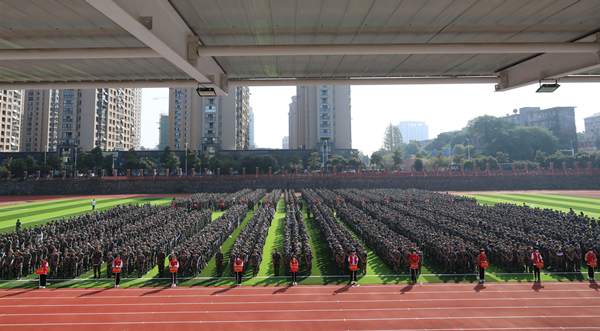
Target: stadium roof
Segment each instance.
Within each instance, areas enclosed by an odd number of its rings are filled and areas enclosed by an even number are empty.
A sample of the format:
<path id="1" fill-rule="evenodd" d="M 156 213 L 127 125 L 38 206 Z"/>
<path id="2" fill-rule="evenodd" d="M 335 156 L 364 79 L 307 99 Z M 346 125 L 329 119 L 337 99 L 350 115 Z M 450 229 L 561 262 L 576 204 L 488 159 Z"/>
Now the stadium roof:
<path id="1" fill-rule="evenodd" d="M 562 82 L 600 81 L 600 1 L 594 0 L 403 0 L 42 0 L 0 0 L 0 89 L 119 86 L 140 87 L 174 87 L 201 84 L 214 86 L 221 95 L 230 86 L 350 84 L 417 84 L 494 83 L 499 92 L 549 79 L 558 79 Z"/>

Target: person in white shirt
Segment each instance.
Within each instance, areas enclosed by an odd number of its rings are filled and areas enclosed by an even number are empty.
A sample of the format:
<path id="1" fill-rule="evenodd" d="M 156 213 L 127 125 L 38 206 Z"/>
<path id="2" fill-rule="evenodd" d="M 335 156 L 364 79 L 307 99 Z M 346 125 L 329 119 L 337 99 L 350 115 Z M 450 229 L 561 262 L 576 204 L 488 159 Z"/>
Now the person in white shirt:
<path id="1" fill-rule="evenodd" d="M 92 210 L 95 210 L 96 204 L 95 198 L 94 200 L 93 198 L 92 205 Z"/>

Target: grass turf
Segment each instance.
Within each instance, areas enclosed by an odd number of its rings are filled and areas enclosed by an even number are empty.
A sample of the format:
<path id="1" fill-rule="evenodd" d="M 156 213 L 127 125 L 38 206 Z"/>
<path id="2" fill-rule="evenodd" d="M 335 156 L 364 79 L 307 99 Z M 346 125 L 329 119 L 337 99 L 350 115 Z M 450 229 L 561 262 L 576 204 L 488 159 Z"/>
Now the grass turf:
<path id="1" fill-rule="evenodd" d="M 520 204 L 524 202 L 535 207 L 550 208 L 567 211 L 572 207 L 576 212 L 582 211 L 591 216 L 600 216 L 600 199 L 548 194 L 518 194 L 512 195 L 482 194 L 475 195 L 480 203 L 494 204 L 501 202 L 508 202 Z M 301 268 L 298 282 L 305 285 L 330 284 L 347 284 L 349 280 L 348 276 L 342 277 L 338 276 L 326 242 L 322 237 L 314 220 L 308 218 L 304 210 L 304 216 L 314 255 L 312 277 L 306 277 L 306 270 Z M 290 279 L 286 277 L 273 277 L 271 255 L 275 247 L 281 247 L 283 240 L 283 232 L 285 212 L 284 200 L 280 199 L 264 248 L 264 257 L 258 277 L 250 279 L 251 271 L 245 274 L 243 285 L 289 285 Z M 0 208 L 0 227 L 8 222 L 13 224 L 0 230 L 14 227 L 14 212 L 20 209 L 34 209 L 37 215 L 42 215 L 48 219 L 57 219 L 68 207 L 71 215 L 77 215 L 89 210 L 90 202 L 76 203 L 74 207 L 70 205 L 72 199 L 59 201 L 34 203 Z M 367 276 L 358 278 L 359 284 L 388 284 L 407 283 L 410 279 L 409 275 L 389 276 L 392 272 L 368 247 L 369 261 L 367 267 Z M 439 275 L 444 270 L 426 259 L 423 266 L 423 275 L 418 278 L 426 283 L 478 282 L 474 275 Z M 234 286 L 234 279 L 229 277 L 215 278 L 214 257 L 197 279 L 181 279 L 180 286 Z M 74 280 L 58 281 L 49 279 L 49 288 L 70 287 L 111 287 L 114 280 L 105 278 L 93 279 L 93 270 Z M 121 287 L 143 287 L 168 286 L 170 280 L 158 278 L 156 267 L 139 280 L 136 272 L 121 281 Z M 533 278 L 533 274 L 503 274 L 503 270 L 491 266 L 486 277 L 487 282 L 530 282 Z M 587 268 L 583 267 L 580 274 L 557 274 L 542 271 L 542 281 L 586 281 Z M 142 203 L 168 203 L 171 198 L 159 199 L 120 199 L 116 201 L 103 201 L 98 198 L 98 209 L 109 208 L 118 204 L 136 200 Z M 0 288 L 35 288 L 38 282 L 26 280 L 37 280 L 37 275 L 31 275 L 20 281 L 0 282 Z M 252 210 L 246 216 L 242 224 L 223 245 L 225 256 L 225 265 L 235 239 L 253 214 Z M 213 212 L 213 219 L 217 218 L 222 212 Z M 228 276 L 228 266 L 224 265 L 224 275 Z M 105 264 L 101 273 L 106 276 Z M 45 212 L 39 214 L 38 209 Z M 57 205 L 62 207 L 57 210 Z M 27 223 L 28 226 L 35 223 Z"/>
<path id="2" fill-rule="evenodd" d="M 23 228 L 45 223 L 53 219 L 59 219 L 63 217 L 77 216 L 91 211 L 91 200 L 87 199 L 83 200 L 79 199 L 66 199 L 32 203 L 0 207 L 0 232 L 11 232 L 15 227 L 16 220 L 20 218 Z M 127 199 L 117 198 L 98 198 L 96 201 L 96 210 L 100 211 L 112 208 L 120 204 L 138 203 L 142 204 L 146 203 L 157 204 L 168 204 L 173 198 L 131 198 Z"/>
<path id="3" fill-rule="evenodd" d="M 581 212 L 591 217 L 600 218 L 600 199 L 596 198 L 581 197 L 575 196 L 552 194 L 478 194 L 476 195 L 469 195 L 476 197 L 478 203 L 483 204 L 494 205 L 498 203 L 511 203 L 521 205 L 524 203 L 533 208 L 537 207 L 542 209 L 549 208 L 566 212 L 571 208 L 578 214 Z"/>

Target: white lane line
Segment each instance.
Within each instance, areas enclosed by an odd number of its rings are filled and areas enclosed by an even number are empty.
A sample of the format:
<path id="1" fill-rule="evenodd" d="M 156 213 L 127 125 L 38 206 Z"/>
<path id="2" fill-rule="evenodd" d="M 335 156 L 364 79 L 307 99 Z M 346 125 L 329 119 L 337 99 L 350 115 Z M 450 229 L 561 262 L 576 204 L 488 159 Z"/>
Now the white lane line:
<path id="1" fill-rule="evenodd" d="M 405 318 L 399 317 L 394 318 L 366 318 L 362 319 L 354 318 L 332 319 L 301 319 L 269 320 L 265 319 L 257 320 L 234 320 L 208 321 L 204 320 L 188 321 L 173 321 L 129 322 L 125 321 L 113 322 L 94 322 L 72 323 L 39 323 L 17 324 L 0 324 L 0 326 L 12 327 L 19 326 L 65 326 L 88 325 L 121 325 L 154 324 L 188 324 L 209 323 L 213 324 L 226 323 L 230 324 L 237 323 L 293 323 L 316 322 L 344 322 L 385 321 L 431 320 L 449 320 L 449 317 L 418 317 L 420 318 L 410 317 Z M 492 319 L 525 319 L 556 318 L 588 318 L 597 320 L 598 315 L 555 315 L 553 316 L 527 315 L 521 316 L 484 316 L 462 317 L 452 317 L 451 320 Z"/>
<path id="2" fill-rule="evenodd" d="M 237 287 L 233 286 L 199 286 L 182 286 L 175 288 L 171 288 L 167 286 L 145 287 L 124 287 L 129 291 L 145 291 L 163 289 L 171 291 L 188 291 L 192 290 L 203 291 L 216 291 L 224 289 L 251 290 L 279 289 L 284 288 L 292 288 L 288 285 L 276 285 L 254 286 L 253 285 Z M 86 292 L 101 291 L 108 288 L 113 288 L 112 287 L 80 288 L 51 288 L 47 291 L 58 292 Z M 338 289 L 348 287 L 346 284 L 338 284 L 334 285 L 301 285 L 293 287 L 293 290 L 316 289 Z M 472 288 L 478 282 L 470 283 L 454 283 L 450 284 L 444 283 L 424 283 L 424 287 L 430 288 L 434 286 L 437 287 L 468 287 Z M 410 285 L 405 283 L 391 284 L 361 284 L 361 288 L 403 288 Z M 493 282 L 485 284 L 488 286 L 512 286 L 516 287 L 523 286 L 530 286 L 534 284 L 533 282 Z M 579 286 L 584 286 L 589 287 L 590 282 L 572 282 L 568 281 L 564 282 L 559 281 L 553 282 L 543 282 L 543 286 L 556 285 Z M 7 292 L 28 292 L 34 290 L 33 288 L 26 289 L 16 288 L 11 289 L 0 289 L 0 293 Z M 20 280 L 21 281 L 33 281 L 38 282 L 38 279 Z M 50 279 L 47 281 L 60 281 L 59 279 Z"/>
<path id="3" fill-rule="evenodd" d="M 250 305 L 273 304 L 313 304 L 326 303 L 330 304 L 343 303 L 375 303 L 408 302 L 444 302 L 448 301 L 452 302 L 459 301 L 489 301 L 490 299 L 496 301 L 513 301 L 513 298 L 478 298 L 466 299 L 462 298 L 454 299 L 405 299 L 383 300 L 345 300 L 340 302 L 339 300 L 333 301 L 268 301 L 262 302 L 242 301 L 204 302 L 176 302 L 144 303 L 119 303 L 95 304 L 46 304 L 36 304 L 0 305 L 0 308 L 29 307 L 93 307 L 116 306 L 141 306 L 198 305 Z M 551 297 L 545 298 L 530 297 L 526 298 L 514 298 L 514 301 L 519 300 L 600 300 L 600 297 Z M 110 298 L 118 301 L 117 297 Z"/>
<path id="4" fill-rule="evenodd" d="M 340 312 L 340 309 L 295 309 L 291 310 L 254 310 L 238 311 L 234 310 L 228 311 L 207 311 L 203 310 L 199 311 L 155 311 L 125 312 L 113 312 L 99 313 L 95 312 L 89 313 L 60 313 L 60 316 L 82 316 L 105 315 L 142 315 L 165 314 L 197 314 L 201 312 L 216 314 L 229 313 L 291 313 L 314 312 Z M 355 309 L 349 308 L 344 308 L 343 312 L 382 311 L 403 311 L 426 310 L 456 310 L 471 309 L 475 310 L 486 309 L 517 309 L 528 308 L 525 306 L 505 306 L 489 307 L 474 306 L 470 307 L 447 307 L 395 308 L 359 308 Z M 576 308 L 600 308 L 600 306 L 537 306 L 529 309 L 553 309 Z M 0 316 L 56 316 L 58 313 L 34 313 L 12 314 L 3 314 Z"/>
<path id="5" fill-rule="evenodd" d="M 38 296 L 32 297 L 25 297 L 8 295 L 0 297 L 0 300 L 29 300 L 52 299 L 108 299 L 131 298 L 166 298 L 170 297 L 177 298 L 186 298 L 217 297 L 213 294 L 167 295 L 127 295 L 105 296 L 97 296 L 93 295 L 82 297 L 50 296 L 43 296 L 43 294 L 53 294 L 47 291 L 45 292 L 34 292 Z M 315 293 L 294 293 L 276 294 L 272 293 L 258 294 L 221 294 L 218 296 L 227 298 L 240 297 L 249 297 L 296 296 L 323 296 L 330 297 L 334 292 L 327 293 L 317 292 Z M 479 295 L 487 292 L 463 291 L 438 291 L 416 292 L 408 291 L 402 293 L 409 294 L 423 294 L 427 295 L 434 294 L 466 294 Z M 393 292 L 348 292 L 337 293 L 337 295 L 393 295 L 397 293 Z M 560 292 L 596 292 L 592 289 L 573 290 L 569 289 L 567 290 L 545 290 L 541 293 Z M 532 290 L 510 290 L 508 291 L 490 291 L 487 293 L 531 293 Z M 123 292 L 117 292 L 113 291 L 112 293 L 127 293 L 127 289 Z M 492 297 L 491 299 L 496 299 Z"/>

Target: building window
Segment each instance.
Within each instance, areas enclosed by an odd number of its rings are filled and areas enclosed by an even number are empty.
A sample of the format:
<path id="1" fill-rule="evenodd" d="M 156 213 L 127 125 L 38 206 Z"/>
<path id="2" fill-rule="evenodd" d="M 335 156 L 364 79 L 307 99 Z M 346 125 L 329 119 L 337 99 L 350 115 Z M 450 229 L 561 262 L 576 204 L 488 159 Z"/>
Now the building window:
<path id="1" fill-rule="evenodd" d="M 63 100 L 63 106 L 67 107 L 71 107 L 74 106 L 74 100 Z"/>
<path id="2" fill-rule="evenodd" d="M 216 112 L 216 106 L 205 106 L 205 112 L 209 113 L 213 113 Z"/>
<path id="3" fill-rule="evenodd" d="M 320 111 L 330 111 L 331 109 L 329 105 L 320 105 Z"/>
<path id="4" fill-rule="evenodd" d="M 321 129 L 320 131 L 320 135 L 323 136 L 330 136 L 331 134 L 331 130 L 329 129 Z"/>
<path id="5" fill-rule="evenodd" d="M 70 99 L 74 98 L 74 92 L 64 92 L 63 95 L 63 97 L 67 99 L 72 98 Z"/>

